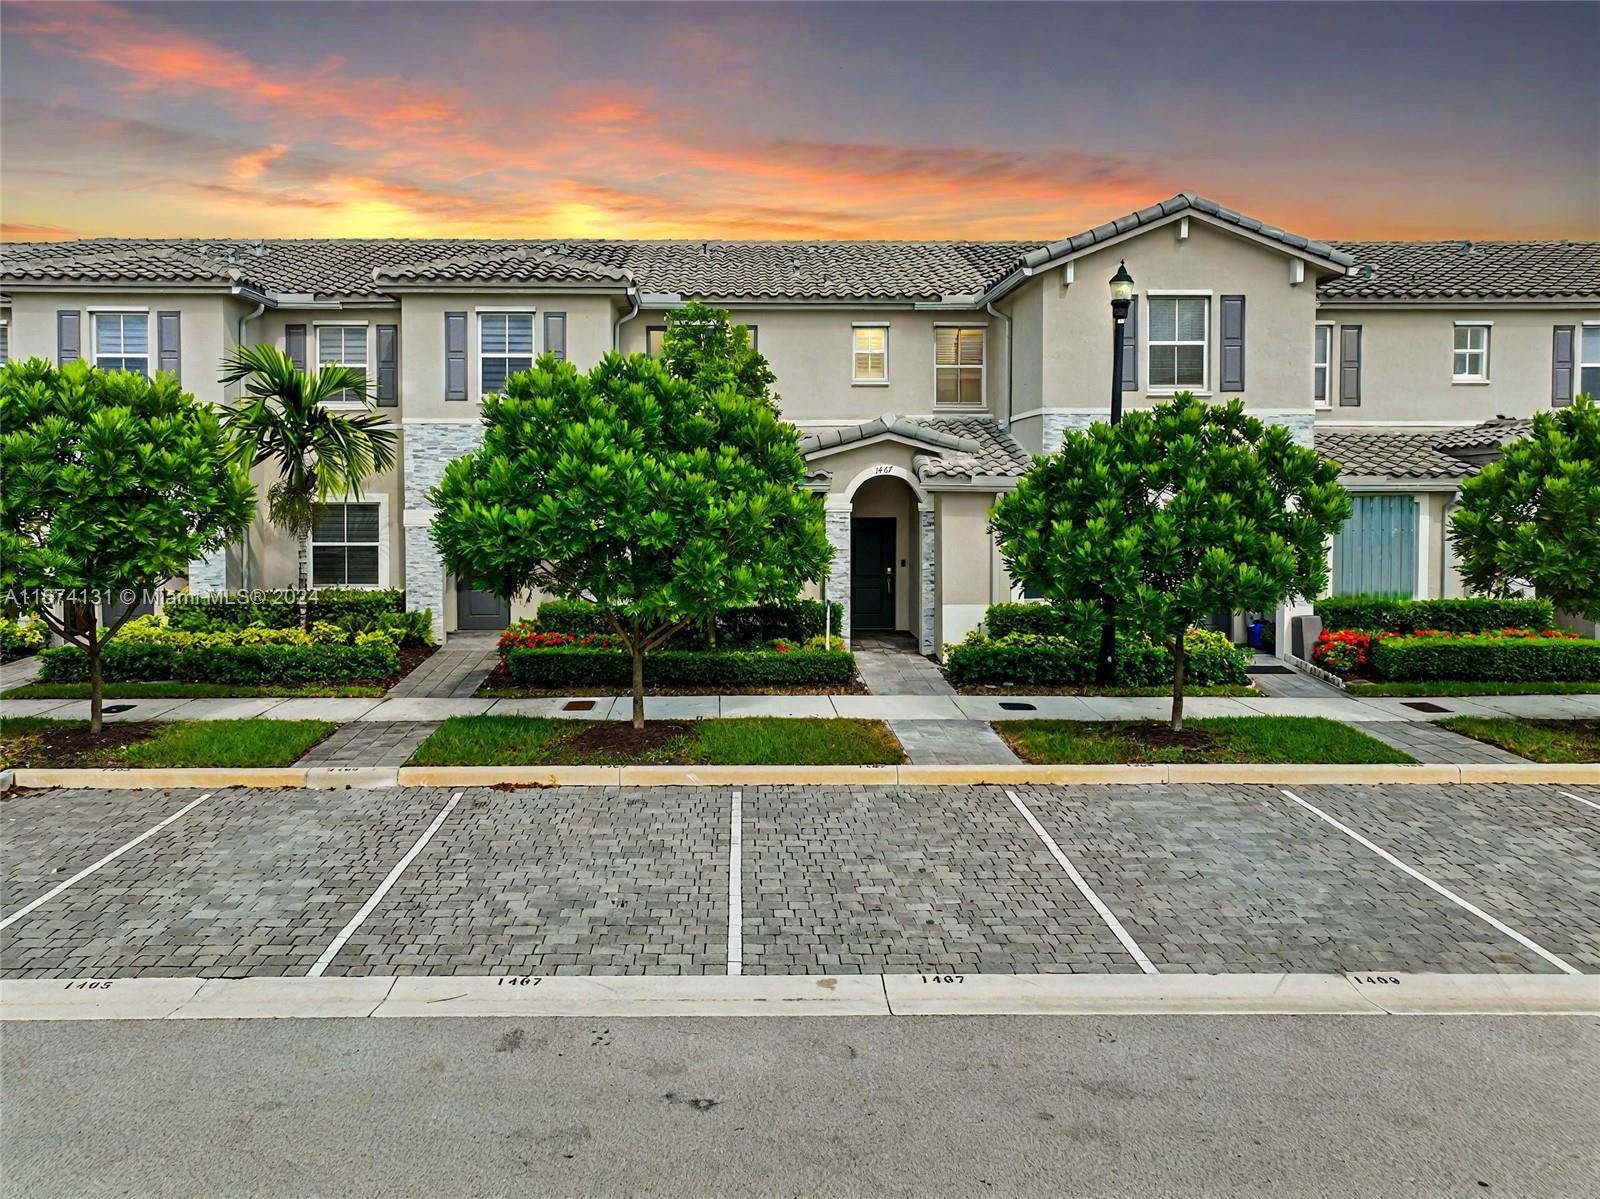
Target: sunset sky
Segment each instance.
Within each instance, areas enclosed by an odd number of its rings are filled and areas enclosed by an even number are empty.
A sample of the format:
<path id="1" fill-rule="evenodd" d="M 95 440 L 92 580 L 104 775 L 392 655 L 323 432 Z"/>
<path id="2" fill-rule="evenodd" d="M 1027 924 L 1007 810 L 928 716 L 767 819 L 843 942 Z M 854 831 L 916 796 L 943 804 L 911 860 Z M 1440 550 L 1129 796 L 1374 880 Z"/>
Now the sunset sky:
<path id="1" fill-rule="evenodd" d="M 1057 238 L 1186 189 L 1314 237 L 1600 238 L 1600 4 L 987 4 L 49 4 L 4 4 L 0 216 L 8 239 L 117 235 Z"/>

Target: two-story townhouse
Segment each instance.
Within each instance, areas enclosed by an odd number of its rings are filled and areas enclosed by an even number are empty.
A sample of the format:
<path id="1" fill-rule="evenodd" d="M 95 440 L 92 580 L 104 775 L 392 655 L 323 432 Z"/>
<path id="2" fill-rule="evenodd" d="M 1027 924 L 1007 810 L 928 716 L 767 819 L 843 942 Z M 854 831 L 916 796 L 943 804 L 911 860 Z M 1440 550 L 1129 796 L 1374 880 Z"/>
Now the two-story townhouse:
<path id="1" fill-rule="evenodd" d="M 397 469 L 367 483 L 360 502 L 332 505 L 311 536 L 313 585 L 405 586 L 412 606 L 432 608 L 439 631 L 498 627 L 530 610 L 538 596 L 507 604 L 446 573 L 430 540 L 428 494 L 448 462 L 480 442 L 479 399 L 547 350 L 588 368 L 609 350 L 658 353 L 670 310 L 692 298 L 730 309 L 774 366 L 785 416 L 796 424 L 836 553 L 830 576 L 812 589 L 847 607 L 847 628 L 904 630 L 928 653 L 976 628 L 986 605 L 1014 594 L 986 527 L 988 508 L 1064 432 L 1105 416 L 1114 362 L 1130 408 L 1186 389 L 1210 397 L 1243 395 L 1250 409 L 1343 462 L 1359 514 L 1332 549 L 1337 588 L 1448 592 L 1458 586 L 1446 560 L 1442 522 L 1456 485 L 1511 427 L 1493 416 L 1526 417 L 1600 375 L 1600 245 L 1568 243 L 1463 250 L 1460 243 L 1338 245 L 1308 240 L 1186 193 L 1059 242 L 849 242 L 329 240 L 247 242 L 114 239 L 7 246 L 0 268 L 0 319 L 8 351 L 138 370 L 174 369 L 198 396 L 223 402 L 216 365 L 235 344 L 270 342 L 307 366 L 336 361 L 364 369 L 401 432 Z M 293 582 L 298 548 L 259 520 L 242 546 L 190 570 L 191 588 L 288 586 Z M 1105 283 L 1122 262 L 1135 278 L 1135 303 L 1116 346 Z M 1460 253 L 1476 253 L 1480 271 L 1447 302 L 1418 292 L 1461 277 Z M 1424 376 L 1442 329 L 1449 383 Z"/>

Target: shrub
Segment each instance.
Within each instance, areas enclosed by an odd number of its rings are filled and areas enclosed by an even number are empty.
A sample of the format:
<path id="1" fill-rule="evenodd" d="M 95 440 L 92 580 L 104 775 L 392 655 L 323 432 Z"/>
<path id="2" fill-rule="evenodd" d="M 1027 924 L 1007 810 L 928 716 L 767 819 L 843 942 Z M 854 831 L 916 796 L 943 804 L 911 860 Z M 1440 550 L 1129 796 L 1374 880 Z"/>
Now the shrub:
<path id="1" fill-rule="evenodd" d="M 854 676 L 854 654 L 843 650 L 794 649 L 783 652 L 767 650 L 665 650 L 650 654 L 648 679 L 652 684 L 687 686 L 765 685 L 825 685 L 850 683 Z M 528 686 L 562 689 L 599 685 L 625 687 L 631 683 L 632 660 L 626 648 L 577 645 L 548 648 L 512 647 L 504 656 L 510 680 Z"/>
<path id="2" fill-rule="evenodd" d="M 104 647 L 102 662 L 102 678 L 109 682 L 124 682 L 168 679 L 172 677 L 177 648 L 166 644 L 127 643 L 114 639 Z M 47 650 L 41 654 L 40 680 L 45 682 L 78 683 L 90 681 L 90 668 L 88 654 L 79 647 L 67 645 Z"/>
<path id="3" fill-rule="evenodd" d="M 1319 635 L 1312 654 L 1313 661 L 1328 670 L 1342 674 L 1354 674 L 1367 666 L 1372 635 L 1364 631 L 1351 629 L 1331 631 L 1324 629 Z"/>
<path id="4" fill-rule="evenodd" d="M 122 682 L 170 680 L 258 685 L 293 682 L 340 682 L 383 679 L 399 670 L 394 648 L 381 636 L 375 643 L 357 646 L 264 644 L 220 646 L 194 642 L 184 645 L 125 643 L 115 639 L 106 646 L 102 668 L 105 681 Z M 88 656 L 76 647 L 66 646 L 44 652 L 41 681 L 71 683 L 89 680 Z"/>
<path id="5" fill-rule="evenodd" d="M 1359 629 L 1371 631 L 1409 633 L 1424 629 L 1469 633 L 1492 631 L 1512 626 L 1519 627 L 1548 628 L 1554 621 L 1552 605 L 1546 600 L 1474 598 L 1415 600 L 1366 595 L 1321 598 L 1314 603 L 1314 610 L 1327 630 Z"/>
<path id="6" fill-rule="evenodd" d="M 989 637 L 996 639 L 1019 633 L 1043 636 L 1066 636 L 1066 622 L 1060 610 L 1047 603 L 1003 603 L 990 605 L 986 611 L 985 628 Z"/>
<path id="7" fill-rule="evenodd" d="M 241 627 L 255 625 L 277 628 L 298 627 L 299 621 L 294 591 L 253 593 L 261 598 L 248 598 L 232 593 L 173 595 L 166 600 L 165 612 L 171 627 L 187 631 L 210 631 L 217 627 Z M 337 623 L 347 618 L 365 621 L 357 631 L 375 626 L 384 614 L 405 612 L 405 591 L 398 589 L 326 588 L 309 593 L 308 620 Z"/>
<path id="8" fill-rule="evenodd" d="M 21 623 L 8 619 L 0 619 L 0 662 L 6 662 L 33 654 L 43 647 L 44 640 L 44 626 L 36 621 Z"/>
<path id="9" fill-rule="evenodd" d="M 1514 636 L 1478 635 L 1433 636 L 1390 636 L 1373 640 L 1369 656 L 1374 671 L 1381 678 L 1398 681 L 1428 681 L 1435 680 L 1511 682 L 1600 680 L 1600 642 L 1552 632 L 1545 634 Z"/>
<path id="10" fill-rule="evenodd" d="M 781 638 L 794 641 L 804 641 L 823 633 L 825 605 L 821 600 L 797 600 L 785 605 L 762 605 L 731 610 L 718 615 L 715 622 L 719 645 L 759 644 Z M 553 600 L 542 603 L 538 610 L 537 626 L 540 630 L 574 634 L 614 635 L 614 630 L 597 604 L 582 600 Z M 842 636 L 843 608 L 835 604 L 831 610 L 832 634 Z M 679 639 L 694 638 L 694 630 L 686 630 Z"/>
<path id="11" fill-rule="evenodd" d="M 962 644 L 948 648 L 945 665 L 949 677 L 956 685 L 1001 685 L 1084 686 L 1095 680 L 1099 643 L 1079 643 L 1064 638 L 1017 632 L 996 639 L 973 633 Z M 1189 649 L 1186 665 L 1187 681 L 1199 686 L 1246 684 L 1250 651 L 1232 645 L 1226 635 L 1208 630 L 1190 630 L 1186 638 Z M 1172 683 L 1173 663 L 1170 651 L 1143 638 L 1129 637 L 1118 639 L 1116 686 L 1158 686 Z"/>

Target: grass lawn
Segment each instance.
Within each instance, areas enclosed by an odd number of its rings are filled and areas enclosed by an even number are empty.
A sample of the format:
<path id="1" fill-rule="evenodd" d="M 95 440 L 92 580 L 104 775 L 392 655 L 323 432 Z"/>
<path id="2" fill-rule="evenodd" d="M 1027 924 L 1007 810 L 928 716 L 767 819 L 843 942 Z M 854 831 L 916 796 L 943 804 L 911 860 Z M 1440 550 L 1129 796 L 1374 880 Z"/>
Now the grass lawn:
<path id="1" fill-rule="evenodd" d="M 1437 722 L 1453 731 L 1502 748 L 1536 762 L 1545 763 L 1600 763 L 1600 720 L 1545 720 L 1504 717 L 1459 716 Z"/>
<path id="2" fill-rule="evenodd" d="M 103 683 L 103 699 L 112 700 L 158 698 L 232 698 L 381 697 L 386 693 L 382 686 L 354 684 L 319 684 L 254 686 L 243 684 L 156 682 Z M 6 690 L 0 698 L 21 699 L 70 699 L 85 700 L 91 697 L 88 683 L 33 683 Z"/>
<path id="3" fill-rule="evenodd" d="M 1349 683 L 1346 692 L 1353 697 L 1407 697 L 1544 694 L 1581 694 L 1600 693 L 1600 680 L 1595 681 L 1506 683 L 1482 681 L 1465 681 Z"/>
<path id="4" fill-rule="evenodd" d="M 268 719 L 154 722 L 108 722 L 98 737 L 90 736 L 87 721 L 66 721 L 43 718 L 13 718 L 0 720 L 0 765 L 15 767 L 287 767 L 338 727 L 335 722 L 314 720 L 281 721 Z"/>
<path id="5" fill-rule="evenodd" d="M 542 717 L 502 716 L 449 717 L 418 749 L 411 760 L 412 765 L 617 765 L 635 763 L 730 765 L 896 764 L 904 760 L 900 745 L 884 723 L 870 720 L 755 718 L 649 722 L 641 737 L 627 723 L 574 721 Z"/>
<path id="6" fill-rule="evenodd" d="M 1045 720 L 995 722 L 995 728 L 1024 761 L 1043 764 L 1213 763 L 1412 764 L 1415 759 L 1347 725 L 1326 718 L 1256 716 L 1186 720 L 1184 733 L 1174 739 L 1166 722 L 1144 721 L 1092 722 Z"/>

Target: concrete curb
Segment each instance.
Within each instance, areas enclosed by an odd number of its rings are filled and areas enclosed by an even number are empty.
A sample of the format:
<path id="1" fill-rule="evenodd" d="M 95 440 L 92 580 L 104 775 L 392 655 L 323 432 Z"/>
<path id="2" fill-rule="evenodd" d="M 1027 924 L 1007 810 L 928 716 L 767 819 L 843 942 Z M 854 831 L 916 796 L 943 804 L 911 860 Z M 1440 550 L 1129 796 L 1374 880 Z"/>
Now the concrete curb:
<path id="1" fill-rule="evenodd" d="M 1461 975 L 1382 972 L 1378 974 L 1064 975 L 953 974 L 686 976 L 384 976 L 217 979 L 180 978 L 7 980 L 0 984 L 0 1021 L 326 1018 L 774 1016 L 1309 1015 L 1363 1016 L 1528 1015 L 1600 1016 L 1600 975 Z"/>

